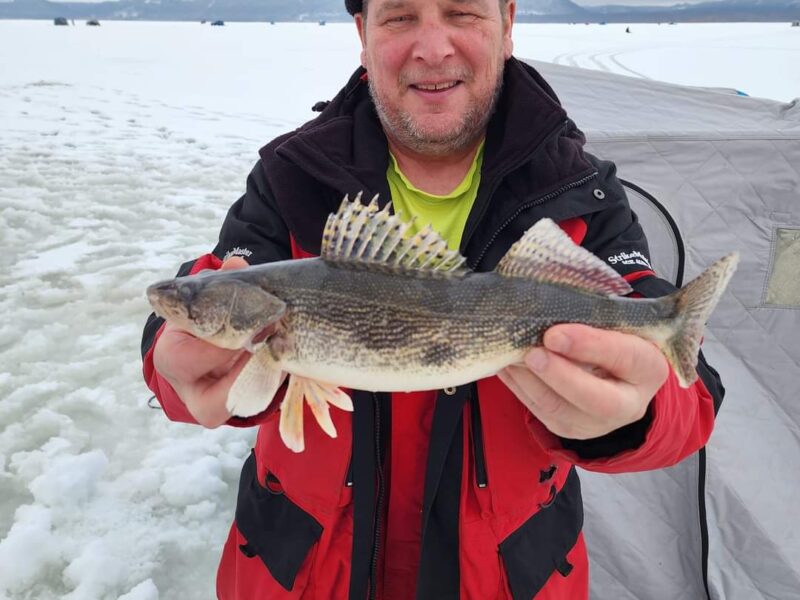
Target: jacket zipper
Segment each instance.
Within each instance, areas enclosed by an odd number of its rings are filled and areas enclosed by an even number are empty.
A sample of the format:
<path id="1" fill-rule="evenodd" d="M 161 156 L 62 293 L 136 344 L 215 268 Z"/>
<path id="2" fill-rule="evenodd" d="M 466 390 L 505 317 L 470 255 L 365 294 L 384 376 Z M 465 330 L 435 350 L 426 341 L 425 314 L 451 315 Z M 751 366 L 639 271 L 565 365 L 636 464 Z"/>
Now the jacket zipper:
<path id="1" fill-rule="evenodd" d="M 485 458 L 483 441 L 481 416 L 476 384 L 473 384 L 470 390 L 470 395 L 469 399 L 471 414 L 471 440 L 475 465 L 475 470 L 476 484 L 478 488 L 486 488 L 488 485 L 488 477 Z"/>
<path id="2" fill-rule="evenodd" d="M 383 505 L 385 492 L 385 487 L 383 467 L 381 453 L 381 428 L 380 403 L 377 394 L 373 393 L 375 421 L 375 448 L 377 495 L 373 531 L 373 546 L 370 573 L 369 596 L 370 600 L 375 600 L 376 596 L 377 571 L 380 549 Z"/>
<path id="3" fill-rule="evenodd" d="M 353 469 L 352 454 L 351 450 L 351 457 L 348 463 L 348 469 L 347 467 L 345 486 L 348 487 L 353 487 Z"/>
<path id="4" fill-rule="evenodd" d="M 503 230 L 509 225 L 524 211 L 528 209 L 551 200 L 571 189 L 578 187 L 590 181 L 598 176 L 598 171 L 594 172 L 577 180 L 563 186 L 554 191 L 522 205 L 495 231 L 474 262 L 470 265 L 473 269 L 478 266 L 488 250 Z"/>
<path id="5" fill-rule="evenodd" d="M 465 232 L 462 238 L 461 247 L 462 253 L 477 228 L 478 224 L 482 221 L 488 208 L 489 200 L 494 194 L 499 184 L 507 174 L 516 169 L 527 161 L 542 148 L 545 144 L 558 135 L 567 128 L 569 124 L 569 119 L 563 121 L 543 138 L 535 147 L 531 152 L 525 153 L 523 157 L 511 164 L 501 171 L 493 180 L 486 196 L 480 207 L 480 212 L 478 216 L 470 230 Z"/>

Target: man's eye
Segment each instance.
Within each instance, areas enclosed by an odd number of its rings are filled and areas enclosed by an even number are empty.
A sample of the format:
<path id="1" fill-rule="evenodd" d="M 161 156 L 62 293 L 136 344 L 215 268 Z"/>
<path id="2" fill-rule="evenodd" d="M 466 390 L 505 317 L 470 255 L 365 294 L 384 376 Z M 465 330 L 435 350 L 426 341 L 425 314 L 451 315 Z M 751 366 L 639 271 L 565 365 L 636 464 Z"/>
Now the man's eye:
<path id="1" fill-rule="evenodd" d="M 451 12 L 451 17 L 459 21 L 472 21 L 477 19 L 478 17 L 475 13 L 461 12 Z"/>
<path id="2" fill-rule="evenodd" d="M 399 24 L 411 21 L 412 17 L 409 15 L 400 15 L 398 16 L 390 17 L 386 19 L 386 23 L 391 24 Z"/>

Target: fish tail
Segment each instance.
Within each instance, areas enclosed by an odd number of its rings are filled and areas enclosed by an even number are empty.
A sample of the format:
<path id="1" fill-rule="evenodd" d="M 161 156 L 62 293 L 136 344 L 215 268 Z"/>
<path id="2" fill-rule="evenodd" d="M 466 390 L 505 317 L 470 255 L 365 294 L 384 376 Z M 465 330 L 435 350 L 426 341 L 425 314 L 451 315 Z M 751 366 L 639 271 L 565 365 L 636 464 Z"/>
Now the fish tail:
<path id="1" fill-rule="evenodd" d="M 681 387 L 689 387 L 697 378 L 696 364 L 700 345 L 703 336 L 705 323 L 716 306 L 736 268 L 739 258 L 738 253 L 732 253 L 716 261 L 700 275 L 685 286 L 662 300 L 674 303 L 676 317 L 666 340 L 656 341 L 676 374 Z"/>

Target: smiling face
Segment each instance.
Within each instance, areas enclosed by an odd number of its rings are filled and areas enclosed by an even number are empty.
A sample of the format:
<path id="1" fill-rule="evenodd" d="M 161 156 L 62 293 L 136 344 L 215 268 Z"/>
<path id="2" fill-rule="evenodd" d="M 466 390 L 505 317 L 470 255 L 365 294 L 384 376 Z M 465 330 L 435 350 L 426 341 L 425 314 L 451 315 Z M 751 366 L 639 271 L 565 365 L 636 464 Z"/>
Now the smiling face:
<path id="1" fill-rule="evenodd" d="M 444 156 L 470 147 L 482 137 L 501 88 L 504 63 L 512 54 L 511 32 L 515 11 L 515 0 L 509 0 L 503 11 L 498 0 L 368 0 L 368 10 L 356 16 L 356 23 L 362 43 L 361 63 L 368 70 L 370 91 L 386 134 L 392 142 L 418 153 L 431 156 Z"/>

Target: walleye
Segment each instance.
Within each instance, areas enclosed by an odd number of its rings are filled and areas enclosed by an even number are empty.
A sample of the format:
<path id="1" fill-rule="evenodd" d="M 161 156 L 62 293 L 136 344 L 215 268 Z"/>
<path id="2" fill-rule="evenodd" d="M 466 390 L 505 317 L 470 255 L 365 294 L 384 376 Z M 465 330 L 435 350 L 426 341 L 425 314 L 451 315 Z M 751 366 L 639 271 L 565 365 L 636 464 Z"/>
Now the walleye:
<path id="1" fill-rule="evenodd" d="M 376 198 L 368 205 L 346 199 L 337 213 L 330 215 L 324 230 L 320 257 L 260 264 L 239 270 L 208 272 L 154 284 L 146 292 L 157 314 L 206 341 L 225 348 L 246 348 L 254 354 L 230 389 L 227 405 L 232 414 L 245 417 L 264 411 L 289 374 L 278 427 L 284 443 L 297 453 L 303 450 L 303 398 L 322 429 L 332 437 L 337 436 L 328 405 L 352 411 L 352 401 L 340 388 L 405 392 L 453 387 L 496 374 L 506 366 L 520 362 L 527 349 L 540 343 L 545 330 L 556 323 L 573 322 L 635 334 L 658 345 L 685 388 L 697 378 L 696 362 L 705 324 L 737 266 L 738 254 L 731 254 L 717 261 L 693 281 L 671 295 L 657 299 L 634 299 L 622 297 L 633 291 L 628 283 L 606 263 L 575 243 L 549 218 L 537 222 L 512 246 L 493 272 L 477 273 L 465 268 L 465 259 L 428 226 L 412 237 L 405 235 L 410 225 L 391 213 L 389 204 L 380 210 Z"/>

